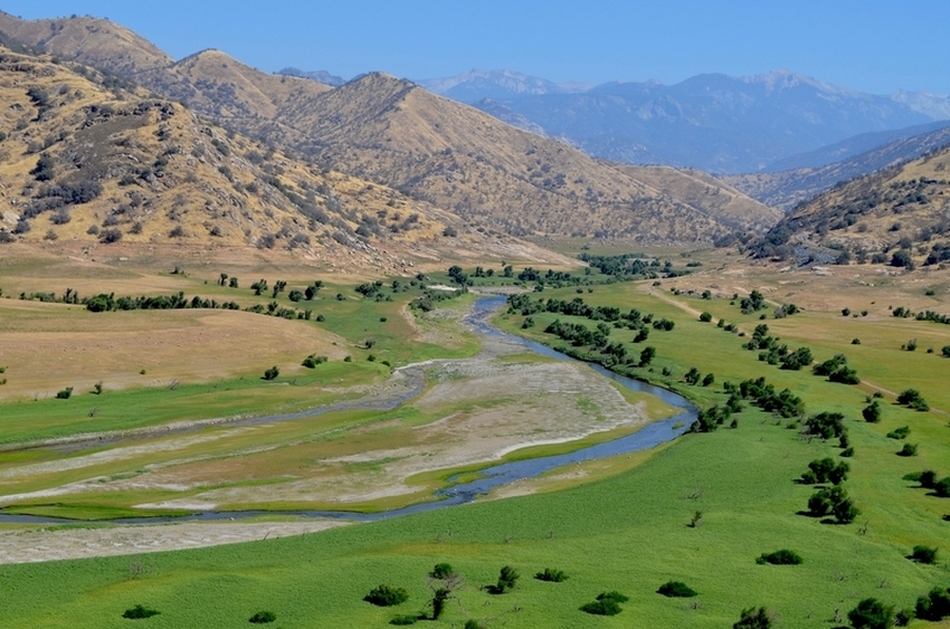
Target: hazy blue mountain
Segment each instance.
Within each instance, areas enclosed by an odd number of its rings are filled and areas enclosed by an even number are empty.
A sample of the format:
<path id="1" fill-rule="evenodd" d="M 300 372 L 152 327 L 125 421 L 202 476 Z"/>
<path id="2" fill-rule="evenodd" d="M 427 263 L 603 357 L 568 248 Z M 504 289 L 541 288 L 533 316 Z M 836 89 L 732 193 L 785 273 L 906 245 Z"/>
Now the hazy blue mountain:
<path id="1" fill-rule="evenodd" d="M 591 88 L 590 84 L 574 83 L 557 83 L 544 79 L 527 75 L 513 70 L 499 70 L 485 71 L 475 69 L 452 77 L 419 80 L 414 82 L 430 91 L 466 103 L 472 103 L 486 99 L 501 100 L 529 95 L 566 94 L 583 92 Z"/>
<path id="2" fill-rule="evenodd" d="M 950 120 L 941 120 L 931 123 L 887 131 L 883 131 L 860 134 L 809 152 L 793 155 L 774 162 L 762 171 L 767 172 L 778 172 L 802 168 L 816 168 L 845 160 L 849 158 L 898 141 L 907 138 L 924 135 L 950 126 Z"/>
<path id="3" fill-rule="evenodd" d="M 324 70 L 312 71 L 304 71 L 294 67 L 288 67 L 276 72 L 278 74 L 313 80 L 323 84 L 338 87 L 344 84 L 346 80 L 339 76 L 333 75 Z"/>
<path id="4" fill-rule="evenodd" d="M 890 97 L 865 94 L 785 71 L 776 71 L 764 75 L 736 78 L 720 74 L 699 75 L 672 86 L 656 82 L 604 84 L 580 93 L 525 93 L 509 98 L 492 97 L 496 102 L 486 112 L 504 111 L 504 120 L 519 116 L 541 127 L 548 136 L 564 138 L 594 156 L 631 163 L 660 163 L 722 173 L 755 172 L 785 157 L 813 150 L 862 133 L 890 130 L 932 122 L 934 118 Z"/>
<path id="5" fill-rule="evenodd" d="M 929 116 L 935 119 L 945 119 L 950 120 L 950 96 L 941 96 L 921 91 L 910 92 L 908 91 L 900 90 L 889 96 L 894 100 L 907 106 L 911 109 L 918 112 Z"/>
<path id="6" fill-rule="evenodd" d="M 917 135 L 901 138 L 840 161 L 817 167 L 807 167 L 777 172 L 765 172 L 724 176 L 723 180 L 742 192 L 767 205 L 789 211 L 799 204 L 831 189 L 838 184 L 900 164 L 918 159 L 931 152 L 943 149 L 950 145 L 950 122 L 943 122 L 941 128 Z"/>

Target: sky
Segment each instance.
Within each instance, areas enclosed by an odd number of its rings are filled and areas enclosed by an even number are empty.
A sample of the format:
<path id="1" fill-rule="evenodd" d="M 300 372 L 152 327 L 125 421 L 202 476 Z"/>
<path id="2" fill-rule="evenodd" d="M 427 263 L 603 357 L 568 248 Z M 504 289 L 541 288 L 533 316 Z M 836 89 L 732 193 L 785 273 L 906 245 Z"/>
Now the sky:
<path id="1" fill-rule="evenodd" d="M 0 0 L 0 9 L 27 19 L 81 15 L 104 16 L 133 30 L 178 59 L 207 48 L 217 48 L 247 64 L 271 73 L 292 65 L 304 70 L 326 70 L 346 78 L 374 70 L 416 80 L 449 76 L 472 69 L 512 69 L 551 80 L 596 83 L 655 79 L 671 84 L 697 74 L 715 72 L 742 77 L 781 68 L 868 93 L 887 94 L 902 89 L 950 95 L 950 0 L 765 0 L 747 1 L 671 0 L 648 2 L 637 0 L 480 0 L 472 3 L 455 0 L 255 0 L 163 0 L 159 2 L 91 0 Z"/>

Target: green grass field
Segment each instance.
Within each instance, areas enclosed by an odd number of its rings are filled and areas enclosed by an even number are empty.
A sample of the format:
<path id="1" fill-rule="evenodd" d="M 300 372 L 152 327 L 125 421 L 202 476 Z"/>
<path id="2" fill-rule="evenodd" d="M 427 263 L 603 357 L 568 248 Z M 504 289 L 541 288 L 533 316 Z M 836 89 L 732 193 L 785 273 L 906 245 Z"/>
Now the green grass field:
<path id="1" fill-rule="evenodd" d="M 878 315 L 853 320 L 831 312 L 809 312 L 765 323 L 790 346 L 809 345 L 819 362 L 841 351 L 866 382 L 854 387 L 831 383 L 806 371 L 785 371 L 760 361 L 741 345 L 746 339 L 699 321 L 688 309 L 709 311 L 751 333 L 759 315 L 743 315 L 726 301 L 647 293 L 648 283 L 599 286 L 581 296 L 590 304 L 636 308 L 677 322 L 670 333 L 651 329 L 646 345 L 657 347 L 657 359 L 641 376 L 679 390 L 703 407 L 725 400 L 721 383 L 764 376 L 779 389 L 788 387 L 805 400 L 808 412 L 842 411 L 855 452 L 846 486 L 861 512 L 852 525 L 832 525 L 801 514 L 814 488 L 794 482 L 814 458 L 838 457 L 837 443 L 802 439 L 798 431 L 749 405 L 738 417 L 738 428 L 687 436 L 649 456 L 603 463 L 618 472 L 587 483 L 551 491 L 290 538 L 214 548 L 137 556 L 0 566 L 3 624 L 33 627 L 126 627 L 122 612 L 139 603 L 162 613 L 139 624 L 155 627 L 244 627 L 252 613 L 267 609 L 277 614 L 276 627 L 384 627 L 394 615 L 419 613 L 431 596 L 425 576 L 435 563 L 448 561 L 466 580 L 441 621 L 424 626 L 460 626 L 474 618 L 489 627 L 730 627 L 745 607 L 766 606 L 783 629 L 847 625 L 846 613 L 869 596 L 900 608 L 912 608 L 917 597 L 935 586 L 950 587 L 947 541 L 950 537 L 950 500 L 933 497 L 902 476 L 929 468 L 950 476 L 950 360 L 938 357 L 946 326 Z M 859 414 L 875 387 L 895 392 L 914 385 L 932 405 L 927 414 L 896 406 L 893 394 L 885 393 L 882 423 L 868 425 Z M 620 615 L 609 618 L 589 616 L 577 608 L 609 589 L 630 596 Z M 379 583 L 408 588 L 410 600 L 397 608 L 378 609 L 360 599 Z M 508 563 L 523 575 L 513 592 L 495 597 L 483 590 Z M 795 550 L 805 561 L 799 566 L 756 565 L 758 555 L 785 548 Z M 669 580 L 683 581 L 700 593 L 693 599 L 667 599 L 655 590 Z M 936 565 L 920 565 L 905 558 L 916 544 L 942 548 Z M 887 438 L 887 432 L 905 424 L 911 429 L 906 441 L 920 446 L 915 458 L 895 455 L 904 442 Z M 717 377 L 709 388 L 682 383 L 682 375 L 693 366 Z M 531 575 L 547 567 L 564 570 L 571 578 L 560 584 L 535 581 Z M 556 346 L 563 343 L 541 332 L 554 316 L 540 313 L 528 335 Z M 498 325 L 521 333 L 521 316 L 502 316 Z M 574 298 L 574 288 L 544 291 L 538 297 Z M 920 337 L 924 351 L 902 352 L 899 344 Z M 613 329 L 611 339 L 632 340 L 633 331 Z M 914 627 L 948 627 L 950 623 L 911 622 Z M 347 339 L 365 331 L 348 322 Z M 927 354 L 925 343 L 936 344 L 937 354 Z M 700 510 L 699 526 L 687 526 Z"/>

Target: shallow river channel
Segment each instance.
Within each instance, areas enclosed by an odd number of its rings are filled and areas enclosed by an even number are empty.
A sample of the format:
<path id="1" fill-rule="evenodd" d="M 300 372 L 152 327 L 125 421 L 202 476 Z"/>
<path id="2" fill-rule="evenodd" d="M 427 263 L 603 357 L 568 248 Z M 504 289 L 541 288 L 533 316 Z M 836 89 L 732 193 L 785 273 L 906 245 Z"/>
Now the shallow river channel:
<path id="1" fill-rule="evenodd" d="M 173 522 L 246 519 L 264 515 L 281 515 L 365 521 L 372 521 L 449 507 L 470 502 L 496 488 L 521 480 L 536 477 L 553 469 L 575 463 L 648 449 L 669 441 L 683 433 L 696 418 L 696 408 L 684 398 L 668 390 L 616 374 L 599 365 L 589 364 L 591 369 L 629 389 L 650 394 L 683 411 L 672 417 L 647 424 L 635 433 L 606 442 L 567 453 L 493 465 L 480 470 L 478 479 L 452 485 L 437 492 L 438 500 L 386 511 L 365 514 L 345 511 L 206 511 L 175 517 L 122 518 L 106 521 L 116 524 L 157 524 Z M 537 343 L 499 331 L 488 323 L 488 318 L 505 304 L 505 296 L 491 296 L 478 299 L 467 321 L 480 336 L 500 338 L 518 344 L 535 353 L 560 360 L 571 361 L 575 359 Z M 421 377 L 417 386 L 413 385 L 403 394 L 385 401 L 364 399 L 351 401 L 291 414 L 242 419 L 235 423 L 258 424 L 314 416 L 346 408 L 377 408 L 381 411 L 396 407 L 422 391 Z M 72 522 L 64 519 L 0 513 L 0 523 L 54 524 Z"/>

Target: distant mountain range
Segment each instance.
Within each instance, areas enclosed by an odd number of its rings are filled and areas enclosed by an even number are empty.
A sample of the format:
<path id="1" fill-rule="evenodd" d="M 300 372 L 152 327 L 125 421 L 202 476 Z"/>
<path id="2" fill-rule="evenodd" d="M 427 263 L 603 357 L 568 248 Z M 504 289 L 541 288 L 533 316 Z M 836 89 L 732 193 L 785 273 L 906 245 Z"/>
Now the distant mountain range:
<path id="1" fill-rule="evenodd" d="M 866 134 L 806 155 L 789 158 L 788 164 L 807 164 L 800 167 L 778 172 L 764 172 L 741 175 L 725 175 L 722 179 L 744 193 L 770 206 L 790 211 L 798 204 L 817 196 L 841 183 L 919 158 L 926 154 L 950 145 L 950 122 L 945 121 L 897 131 L 874 134 Z M 854 155 L 848 154 L 865 144 L 874 147 Z M 824 163 L 827 159 L 837 155 L 850 155 L 839 161 Z M 881 140 L 890 137 L 896 138 L 887 143 L 878 144 Z"/>
<path id="2" fill-rule="evenodd" d="M 892 96 L 878 96 L 858 92 L 785 71 L 777 71 L 762 75 L 736 78 L 720 74 L 699 75 L 672 86 L 653 81 L 640 83 L 609 83 L 581 91 L 569 91 L 541 79 L 510 73 L 469 73 L 448 79 L 424 81 L 423 85 L 439 93 L 468 102 L 516 126 L 534 125 L 552 137 L 561 138 L 595 156 L 630 163 L 657 163 L 723 173 L 754 172 L 768 168 L 774 162 L 864 133 L 884 131 L 933 122 L 950 103 L 948 98 L 905 92 Z"/>
<path id="3" fill-rule="evenodd" d="M 312 71 L 304 71 L 294 67 L 287 67 L 277 72 L 277 74 L 313 80 L 323 84 L 338 87 L 344 84 L 347 80 L 342 77 L 333 75 L 329 72 L 324 70 Z"/>

